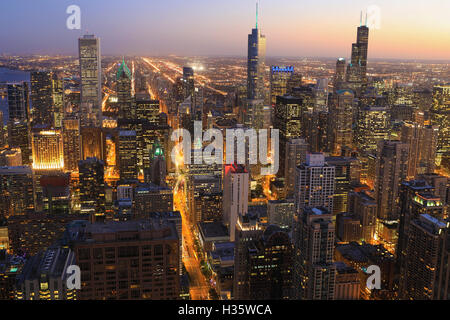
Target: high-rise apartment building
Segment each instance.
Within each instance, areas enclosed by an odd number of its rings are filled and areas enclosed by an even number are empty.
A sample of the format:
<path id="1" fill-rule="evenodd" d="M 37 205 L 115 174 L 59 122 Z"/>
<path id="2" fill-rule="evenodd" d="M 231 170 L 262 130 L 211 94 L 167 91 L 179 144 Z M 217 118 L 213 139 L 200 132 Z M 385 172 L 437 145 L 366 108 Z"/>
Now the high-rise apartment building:
<path id="1" fill-rule="evenodd" d="M 32 115 L 33 125 L 46 125 L 53 126 L 54 122 L 53 113 L 53 86 L 52 81 L 53 77 L 53 73 L 49 71 L 34 71 L 30 73 L 31 91 L 31 99 Z"/>
<path id="2" fill-rule="evenodd" d="M 435 163 L 439 130 L 438 126 L 421 125 L 416 123 L 407 122 L 402 126 L 401 137 L 401 141 L 409 146 L 408 177 L 408 179 L 414 179 L 419 174 L 433 173 L 435 169 Z"/>
<path id="3" fill-rule="evenodd" d="M 401 182 L 407 179 L 408 161 L 409 149 L 407 144 L 397 141 L 380 141 L 378 144 L 377 159 L 376 164 L 375 197 L 377 204 L 377 218 L 384 220 L 397 220 L 399 217 L 399 193 Z"/>
<path id="4" fill-rule="evenodd" d="M 403 276 L 400 282 L 400 296 L 402 299 L 415 300 L 447 300 L 449 296 L 449 272 L 448 263 L 450 258 L 448 245 L 449 239 L 449 225 L 441 220 L 433 217 L 427 214 L 422 214 L 418 218 L 411 221 L 409 235 L 406 248 L 405 263 L 400 272 Z"/>
<path id="5" fill-rule="evenodd" d="M 295 198 L 296 209 L 299 211 L 305 207 L 324 207 L 331 213 L 333 209 L 333 197 L 335 190 L 335 167 L 328 165 L 325 161 L 324 153 L 315 153 L 311 154 L 308 154 L 305 163 L 297 167 L 295 188 L 294 189 L 296 193 Z"/>
<path id="6" fill-rule="evenodd" d="M 335 294 L 336 266 L 333 262 L 335 247 L 335 227 L 332 221 L 332 215 L 325 207 L 304 207 L 294 216 L 293 229 L 294 255 L 294 279 L 293 283 L 294 287 L 294 298 L 302 300 L 306 299 L 313 300 L 334 300 Z"/>
<path id="7" fill-rule="evenodd" d="M 306 160 L 306 156 L 308 152 L 309 146 L 305 139 L 297 138 L 292 138 L 287 141 L 285 157 L 284 159 L 285 163 L 284 169 L 285 169 L 284 175 L 285 181 L 286 197 L 291 198 L 294 194 L 295 179 L 296 173 L 296 169 L 299 165 L 303 164 Z"/>

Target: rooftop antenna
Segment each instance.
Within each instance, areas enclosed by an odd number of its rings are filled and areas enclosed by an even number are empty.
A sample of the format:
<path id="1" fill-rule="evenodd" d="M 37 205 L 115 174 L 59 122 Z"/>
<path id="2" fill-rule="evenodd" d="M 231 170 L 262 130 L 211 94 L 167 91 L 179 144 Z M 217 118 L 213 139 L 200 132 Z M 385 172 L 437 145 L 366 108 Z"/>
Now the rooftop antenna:
<path id="1" fill-rule="evenodd" d="M 256 29 L 258 29 L 258 11 L 259 7 L 258 0 L 256 2 Z"/>
<path id="2" fill-rule="evenodd" d="M 365 21 L 365 25 L 367 28 L 368 15 L 367 11 L 366 13 Z"/>
<path id="3" fill-rule="evenodd" d="M 360 16 L 360 28 L 362 25 L 362 11 L 361 9 Z"/>

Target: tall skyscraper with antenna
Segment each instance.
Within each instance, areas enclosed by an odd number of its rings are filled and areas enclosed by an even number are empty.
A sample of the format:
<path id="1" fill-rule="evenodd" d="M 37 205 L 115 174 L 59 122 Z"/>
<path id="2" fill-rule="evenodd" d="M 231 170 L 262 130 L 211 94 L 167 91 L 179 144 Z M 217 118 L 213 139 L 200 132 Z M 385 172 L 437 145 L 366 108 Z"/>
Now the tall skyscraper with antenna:
<path id="1" fill-rule="evenodd" d="M 352 48 L 351 61 L 347 69 L 347 81 L 349 85 L 350 89 L 354 90 L 357 97 L 367 85 L 367 67 L 368 47 L 369 29 L 367 26 L 367 13 L 366 15 L 365 24 L 363 25 L 362 13 L 361 11 L 360 24 L 357 30 L 357 42 L 352 44 Z"/>
<path id="2" fill-rule="evenodd" d="M 258 9 L 259 5 L 257 1 L 256 6 L 256 25 L 251 34 L 248 35 L 248 58 L 247 81 L 247 111 L 246 124 L 252 125 L 253 127 L 258 126 L 259 120 L 263 115 L 264 101 L 265 97 L 264 88 L 265 64 L 266 44 L 266 39 L 264 35 L 262 35 L 258 26 Z"/>

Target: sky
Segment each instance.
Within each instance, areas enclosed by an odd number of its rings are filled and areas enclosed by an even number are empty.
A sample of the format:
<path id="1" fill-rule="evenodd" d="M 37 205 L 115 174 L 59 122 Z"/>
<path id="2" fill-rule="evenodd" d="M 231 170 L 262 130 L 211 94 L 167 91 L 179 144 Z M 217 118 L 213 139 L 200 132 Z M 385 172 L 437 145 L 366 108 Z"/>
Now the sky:
<path id="1" fill-rule="evenodd" d="M 102 55 L 161 55 L 172 54 L 189 56 L 196 55 L 222 55 L 247 56 L 247 35 L 255 25 L 256 0 L 39 0 L 2 0 L 0 15 L 0 54 L 58 54 L 77 55 L 77 39 L 87 31 L 101 37 Z M 308 57 L 350 57 L 352 43 L 356 41 L 356 29 L 359 25 L 361 10 L 365 12 L 369 6 L 379 7 L 379 29 L 371 28 L 369 40 L 369 58 L 427 59 L 436 60 L 450 60 L 450 0 L 260 0 L 259 26 L 267 41 L 267 56 Z M 69 5 L 78 5 L 81 10 L 81 30 L 69 30 L 66 26 L 67 15 L 66 10 Z"/>

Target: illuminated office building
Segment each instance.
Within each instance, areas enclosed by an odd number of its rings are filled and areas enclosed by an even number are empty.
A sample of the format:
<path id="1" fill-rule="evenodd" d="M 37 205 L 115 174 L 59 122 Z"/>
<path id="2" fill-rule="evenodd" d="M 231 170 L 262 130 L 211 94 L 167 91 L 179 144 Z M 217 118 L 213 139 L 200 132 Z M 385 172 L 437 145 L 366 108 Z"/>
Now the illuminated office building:
<path id="1" fill-rule="evenodd" d="M 116 88 L 118 100 L 117 103 L 119 110 L 119 119 L 135 119 L 136 114 L 133 106 L 132 95 L 132 74 L 125 62 L 125 60 L 123 59 L 117 72 L 116 77 Z"/>
<path id="2" fill-rule="evenodd" d="M 450 87 L 450 83 L 445 85 L 438 85 L 433 88 L 433 104 L 431 110 L 432 124 L 439 127 L 438 135 L 437 150 L 437 163 L 440 165 L 444 155 L 450 153 Z"/>
<path id="3" fill-rule="evenodd" d="M 223 196 L 223 214 L 224 224 L 230 229 L 230 241 L 234 241 L 235 239 L 236 224 L 239 216 L 244 216 L 248 213 L 249 173 L 243 165 L 234 165 L 226 165 L 224 169 Z"/>
<path id="4" fill-rule="evenodd" d="M 180 290 L 179 267 L 180 256 L 180 241 L 175 222 L 168 219 L 155 218 L 151 219 L 117 222 L 95 223 L 78 222 L 68 226 L 69 234 L 76 235 L 69 240 L 75 250 L 76 264 L 80 266 L 81 272 L 82 286 L 77 297 L 81 300 L 103 299 L 128 300 L 146 299 L 157 300 L 179 300 Z M 105 264 L 97 265 L 96 269 L 91 267 L 98 261 L 105 261 Z M 113 278 L 120 281 L 107 281 Z"/>
<path id="5" fill-rule="evenodd" d="M 341 155 L 342 148 L 347 147 L 352 147 L 353 139 L 353 114 L 355 106 L 354 99 L 355 98 L 354 93 L 350 90 L 338 90 L 335 99 L 330 106 L 330 116 L 333 121 L 330 121 L 330 131 L 332 142 L 332 150 L 334 155 Z"/>
<path id="6" fill-rule="evenodd" d="M 99 216 L 104 215 L 106 203 L 105 196 L 104 167 L 104 162 L 96 158 L 88 158 L 88 159 L 79 161 L 79 187 L 80 191 L 81 213 Z"/>
<path id="7" fill-rule="evenodd" d="M 34 210 L 34 194 L 33 183 L 34 177 L 31 168 L 27 166 L 22 166 L 20 167 L 0 167 L 0 215 L 4 217 L 19 215 L 23 215 L 30 211 Z"/>
<path id="8" fill-rule="evenodd" d="M 398 141 L 380 141 L 378 145 L 376 168 L 375 193 L 375 197 L 377 204 L 377 216 L 379 219 L 392 221 L 399 219 L 399 193 L 401 182 L 407 178 L 409 148 L 408 145 Z"/>
<path id="9" fill-rule="evenodd" d="M 195 87 L 194 76 L 194 72 L 193 68 L 189 67 L 183 67 L 183 72 L 182 85 L 183 89 L 184 99 L 186 99 L 190 96 L 195 102 Z"/>
<path id="10" fill-rule="evenodd" d="M 274 118 L 273 125 L 274 129 L 278 129 L 279 133 L 280 155 L 286 155 L 287 151 L 286 148 L 290 138 L 300 138 L 302 134 L 302 118 L 304 111 L 303 101 L 302 99 L 290 96 L 277 96 L 276 100 L 277 100 L 274 112 Z M 285 174 L 285 162 L 283 158 L 280 158 L 278 175 L 281 176 Z"/>
<path id="11" fill-rule="evenodd" d="M 52 85 L 53 73 L 48 71 L 34 71 L 30 73 L 31 91 L 31 103 L 32 111 L 33 125 L 46 125 L 53 126 L 54 122 L 53 115 L 53 90 Z"/>
<path id="12" fill-rule="evenodd" d="M 437 145 L 439 130 L 438 126 L 426 126 L 415 123 L 403 123 L 401 134 L 401 141 L 409 146 L 408 178 L 409 179 L 414 179 L 418 173 L 419 174 L 433 173 L 435 169 L 435 164 Z"/>
<path id="13" fill-rule="evenodd" d="M 343 58 L 339 58 L 336 63 L 335 75 L 334 76 L 333 82 L 334 92 L 337 92 L 338 90 L 342 90 L 346 80 L 346 60 Z"/>
<path id="14" fill-rule="evenodd" d="M 276 96 L 283 96 L 288 93 L 288 82 L 294 73 L 294 67 L 290 66 L 283 67 L 277 66 L 271 66 L 270 71 L 270 101 L 272 106 L 275 106 L 276 102 Z"/>
<path id="15" fill-rule="evenodd" d="M 238 294 L 233 297 L 238 300 L 244 299 L 249 300 L 272 300 L 291 299 L 293 288 L 291 267 L 293 260 L 293 250 L 291 240 L 287 232 L 275 225 L 271 225 L 264 230 L 260 232 L 258 236 L 245 243 L 246 251 L 238 257 L 238 266 L 245 275 L 240 279 Z M 239 240 L 238 245 L 244 245 Z"/>
<path id="16" fill-rule="evenodd" d="M 78 163 L 81 159 L 81 145 L 80 122 L 78 119 L 65 119 L 62 121 L 63 127 L 62 131 L 63 139 L 63 144 L 64 162 L 65 170 L 71 172 L 78 172 Z"/>
<path id="17" fill-rule="evenodd" d="M 308 154 L 305 163 L 298 166 L 296 171 L 295 198 L 296 209 L 299 211 L 305 207 L 324 207 L 331 213 L 333 209 L 333 197 L 335 190 L 335 167 L 330 165 L 325 162 L 325 156 L 321 153 L 315 153 L 313 154 Z"/>
<path id="18" fill-rule="evenodd" d="M 33 169 L 41 171 L 52 170 L 60 171 L 64 169 L 64 164 L 63 145 L 62 136 L 60 131 L 52 130 L 39 130 L 34 131 L 32 136 L 33 158 Z"/>
<path id="19" fill-rule="evenodd" d="M 76 289 L 69 289 L 67 286 L 67 279 L 69 276 L 68 267 L 75 264 L 75 258 L 74 253 L 70 248 L 54 247 L 48 249 L 44 252 L 39 253 L 27 261 L 22 271 L 21 275 L 17 277 L 17 281 L 15 297 L 16 300 L 76 300 Z"/>
<path id="20" fill-rule="evenodd" d="M 285 174 L 284 172 L 286 194 L 287 198 L 292 197 L 294 193 L 295 179 L 296 169 L 299 165 L 303 164 L 306 160 L 306 156 L 308 152 L 309 146 L 304 139 L 298 138 L 293 138 L 288 140 L 286 145 L 285 162 Z"/>
<path id="21" fill-rule="evenodd" d="M 118 155 L 119 171 L 121 180 L 138 179 L 138 167 L 137 146 L 136 131 L 129 130 L 125 131 L 120 131 L 118 141 Z"/>
<path id="22" fill-rule="evenodd" d="M 133 202 L 133 212 L 136 217 L 143 217 L 147 214 L 153 212 L 166 212 L 173 211 L 173 192 L 171 188 L 167 187 L 159 186 L 151 183 L 149 184 L 141 184 L 136 187 L 134 191 Z"/>
<path id="23" fill-rule="evenodd" d="M 159 100 L 152 100 L 148 94 L 136 94 L 136 119 L 143 119 L 147 120 L 151 123 L 156 125 L 159 124 L 160 103 Z"/>
<path id="24" fill-rule="evenodd" d="M 25 121 L 18 121 L 8 122 L 8 141 L 9 147 L 14 148 L 20 148 L 22 156 L 22 163 L 25 165 L 32 165 L 32 146 L 30 134 L 30 127 L 28 121 L 24 120 Z"/>
<path id="25" fill-rule="evenodd" d="M 101 63 L 100 40 L 93 35 L 85 35 L 81 38 L 79 38 L 79 60 L 81 80 L 81 103 L 80 118 L 82 127 L 95 127 L 100 128 L 102 121 L 102 88 Z"/>
<path id="26" fill-rule="evenodd" d="M 351 189 L 351 182 L 359 182 L 359 161 L 357 158 L 343 157 L 326 157 L 325 162 L 330 166 L 335 167 L 335 189 L 333 197 L 333 206 L 332 213 L 335 215 L 343 212 L 347 212 L 348 208 L 348 196 Z"/>
<path id="27" fill-rule="evenodd" d="M 358 149 L 367 152 L 376 152 L 378 143 L 379 141 L 388 139 L 390 131 L 390 116 L 386 107 L 370 106 L 365 106 L 359 110 L 356 132 L 356 136 L 354 140 L 356 141 Z"/>
<path id="28" fill-rule="evenodd" d="M 332 221 L 332 215 L 325 207 L 304 207 L 294 216 L 293 229 L 294 255 L 293 281 L 294 289 L 294 298 L 300 300 L 334 300 L 335 290 L 336 266 L 333 262 L 335 247 L 335 227 Z"/>
<path id="29" fill-rule="evenodd" d="M 400 282 L 400 298 L 410 300 L 448 300 L 449 291 L 448 262 L 450 258 L 447 245 L 449 240 L 449 224 L 439 219 L 433 217 L 427 214 L 421 214 L 419 217 L 411 221 L 409 231 L 406 248 L 405 263 L 400 271 L 403 276 Z"/>
<path id="30" fill-rule="evenodd" d="M 96 158 L 103 160 L 105 159 L 105 136 L 101 128 L 87 127 L 81 127 L 81 137 L 82 155 L 82 159 L 86 159 L 95 157 Z"/>
<path id="31" fill-rule="evenodd" d="M 64 80 L 57 75 L 58 74 L 53 74 L 52 81 L 52 99 L 53 103 L 52 108 L 52 125 L 56 128 L 62 128 L 62 122 L 64 115 Z"/>

